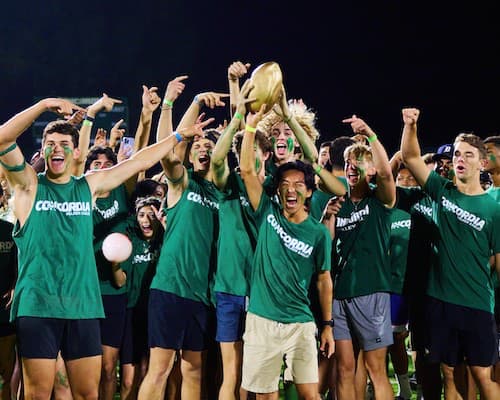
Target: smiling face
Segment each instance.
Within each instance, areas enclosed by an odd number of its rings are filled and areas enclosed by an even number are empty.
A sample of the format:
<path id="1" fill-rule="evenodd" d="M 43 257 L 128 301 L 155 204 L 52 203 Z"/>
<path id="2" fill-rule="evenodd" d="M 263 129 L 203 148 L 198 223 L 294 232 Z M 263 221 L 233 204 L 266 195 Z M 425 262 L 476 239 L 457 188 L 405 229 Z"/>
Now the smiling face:
<path id="1" fill-rule="evenodd" d="M 411 173 L 407 168 L 401 168 L 398 172 L 396 179 L 396 186 L 405 188 L 414 187 L 418 186 L 418 185 L 415 179 Z"/>
<path id="2" fill-rule="evenodd" d="M 370 157 L 367 154 L 355 157 L 357 156 L 353 153 L 349 153 L 345 159 L 345 163 L 344 170 L 347 181 L 350 187 L 354 187 L 362 182 L 366 182 L 370 175 L 373 168 L 373 164 Z"/>
<path id="3" fill-rule="evenodd" d="M 275 160 L 275 162 L 279 165 L 294 159 L 295 137 L 292 130 L 285 122 L 279 122 L 272 126 L 271 133 L 271 140 L 273 145 L 273 149 Z"/>
<path id="4" fill-rule="evenodd" d="M 75 148 L 74 144 L 70 135 L 55 132 L 47 134 L 44 138 L 44 141 L 42 145 L 42 151 L 44 156 L 46 167 L 47 175 L 52 178 L 59 178 L 71 174 L 71 167 L 74 159 L 78 157 L 79 150 Z"/>
<path id="5" fill-rule="evenodd" d="M 137 211 L 136 216 L 139 227 L 143 237 L 146 239 L 151 239 L 155 235 L 159 228 L 160 224 L 158 220 L 154 211 L 150 205 L 147 205 L 142 207 Z"/>
<path id="6" fill-rule="evenodd" d="M 193 142 L 192 146 L 190 151 L 189 160 L 193 166 L 193 170 L 199 172 L 203 171 L 208 172 L 210 165 L 211 156 L 215 145 L 210 139 L 201 138 Z"/>
<path id="7" fill-rule="evenodd" d="M 312 190 L 307 188 L 305 181 L 305 176 L 303 172 L 295 169 L 291 169 L 284 172 L 280 180 L 278 187 L 278 194 L 285 213 L 288 216 L 293 215 L 304 210 L 305 201 L 312 195 Z"/>

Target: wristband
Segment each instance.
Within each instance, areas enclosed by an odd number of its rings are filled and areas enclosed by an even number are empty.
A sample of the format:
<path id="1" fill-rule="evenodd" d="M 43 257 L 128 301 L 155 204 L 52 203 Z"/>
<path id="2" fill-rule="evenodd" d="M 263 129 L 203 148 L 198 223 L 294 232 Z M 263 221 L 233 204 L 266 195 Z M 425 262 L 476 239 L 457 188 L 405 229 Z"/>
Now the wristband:
<path id="1" fill-rule="evenodd" d="M 166 99 L 164 99 L 163 104 L 170 107 L 173 107 L 173 103 L 175 103 L 173 101 Z"/>
<path id="2" fill-rule="evenodd" d="M 174 132 L 174 135 L 178 142 L 181 142 L 183 139 L 182 135 L 177 132 Z"/>
<path id="3" fill-rule="evenodd" d="M 332 318 L 331 320 L 321 321 L 321 327 L 330 326 L 330 327 L 334 327 L 334 321 Z"/>
<path id="4" fill-rule="evenodd" d="M 90 126 L 90 128 L 93 124 L 93 122 L 87 119 L 84 119 L 82 123 L 82 126 Z"/>
<path id="5" fill-rule="evenodd" d="M 321 165 L 318 165 L 318 166 L 314 168 L 314 171 L 316 175 L 319 175 L 322 169 L 323 169 Z"/>
<path id="6" fill-rule="evenodd" d="M 256 128 L 253 127 L 247 124 L 245 126 L 245 131 L 252 132 L 250 133 L 254 133 L 256 132 Z"/>
<path id="7" fill-rule="evenodd" d="M 95 119 L 94 117 L 89 117 L 91 116 L 86 115 L 84 120 L 88 121 L 92 123 L 96 120 Z"/>
<path id="8" fill-rule="evenodd" d="M 203 106 L 204 102 L 199 100 L 198 95 L 196 95 L 193 100 L 196 104 L 200 106 L 200 107 Z"/>
<path id="9" fill-rule="evenodd" d="M 3 156 L 14 150 L 17 146 L 17 144 L 15 141 L 13 144 L 4 150 L 2 151 L 0 151 L 0 156 Z"/>
<path id="10" fill-rule="evenodd" d="M 237 120 L 241 120 L 243 119 L 243 115 L 241 113 L 237 112 L 234 114 L 234 118 L 239 119 Z"/>
<path id="11" fill-rule="evenodd" d="M 377 140 L 378 138 L 376 134 L 373 135 L 368 137 L 367 140 L 370 144 L 371 143 Z"/>

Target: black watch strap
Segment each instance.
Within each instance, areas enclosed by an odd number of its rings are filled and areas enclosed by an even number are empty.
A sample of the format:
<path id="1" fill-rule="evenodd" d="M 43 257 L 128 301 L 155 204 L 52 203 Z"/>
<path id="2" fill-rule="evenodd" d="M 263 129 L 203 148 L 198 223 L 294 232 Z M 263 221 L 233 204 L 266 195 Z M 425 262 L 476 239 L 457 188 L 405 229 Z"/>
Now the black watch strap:
<path id="1" fill-rule="evenodd" d="M 334 321 L 332 318 L 331 320 L 321 321 L 321 325 L 322 327 L 329 326 L 333 327 L 334 325 Z"/>

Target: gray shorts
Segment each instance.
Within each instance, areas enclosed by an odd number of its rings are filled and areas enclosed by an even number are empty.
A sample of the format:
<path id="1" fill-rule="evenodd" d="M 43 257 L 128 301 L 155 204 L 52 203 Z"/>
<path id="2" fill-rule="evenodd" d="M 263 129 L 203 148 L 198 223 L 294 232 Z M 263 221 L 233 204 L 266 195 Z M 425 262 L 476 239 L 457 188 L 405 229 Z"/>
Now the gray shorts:
<path id="1" fill-rule="evenodd" d="M 333 307 L 334 325 L 334 340 L 356 340 L 361 350 L 366 351 L 375 350 L 380 348 L 387 347 L 393 344 L 393 335 L 391 321 L 390 294 L 385 292 L 378 292 L 372 294 L 345 299 L 340 300 L 334 299 Z"/>

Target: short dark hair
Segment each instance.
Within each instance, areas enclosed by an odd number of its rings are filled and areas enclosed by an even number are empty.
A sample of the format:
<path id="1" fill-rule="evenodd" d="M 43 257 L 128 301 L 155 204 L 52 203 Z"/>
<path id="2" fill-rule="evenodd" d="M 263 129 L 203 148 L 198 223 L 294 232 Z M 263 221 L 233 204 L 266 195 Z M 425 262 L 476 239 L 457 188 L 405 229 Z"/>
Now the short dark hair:
<path id="1" fill-rule="evenodd" d="M 326 147 L 331 147 L 331 141 L 325 141 L 321 143 L 319 147 L 319 149 Z"/>
<path id="2" fill-rule="evenodd" d="M 56 120 L 51 122 L 50 122 L 45 126 L 42 137 L 42 143 L 44 143 L 48 134 L 59 133 L 65 135 L 70 135 L 75 148 L 78 147 L 79 139 L 79 132 L 77 128 L 70 123 L 64 120 Z"/>
<path id="3" fill-rule="evenodd" d="M 90 149 L 85 162 L 85 166 L 84 168 L 85 172 L 89 170 L 90 166 L 93 161 L 97 160 L 99 155 L 104 154 L 115 166 L 117 163 L 117 157 L 115 153 L 112 149 L 108 147 L 99 146 L 95 146 Z"/>
<path id="4" fill-rule="evenodd" d="M 279 184 L 283 177 L 284 173 L 290 170 L 296 170 L 301 172 L 304 174 L 304 178 L 305 184 L 307 189 L 315 191 L 316 187 L 314 171 L 311 165 L 303 162 L 299 160 L 291 162 L 288 162 L 279 166 L 276 171 L 274 179 L 275 188 L 277 188 Z"/>
<path id="5" fill-rule="evenodd" d="M 482 139 L 478 136 L 472 133 L 461 133 L 455 138 L 454 145 L 458 142 L 465 142 L 474 147 L 478 149 L 480 158 L 485 159 L 487 156 L 487 152 Z"/>
<path id="6" fill-rule="evenodd" d="M 490 143 L 494 145 L 496 147 L 500 148 L 500 135 L 496 135 L 494 136 L 489 136 L 483 140 L 484 145 L 485 144 L 489 144 Z"/>
<path id="7" fill-rule="evenodd" d="M 351 145 L 355 143 L 355 140 L 348 136 L 339 136 L 330 142 L 330 150 L 329 148 L 330 156 L 330 161 L 332 168 L 337 169 L 343 169 L 345 164 L 344 155 L 344 150 Z"/>

